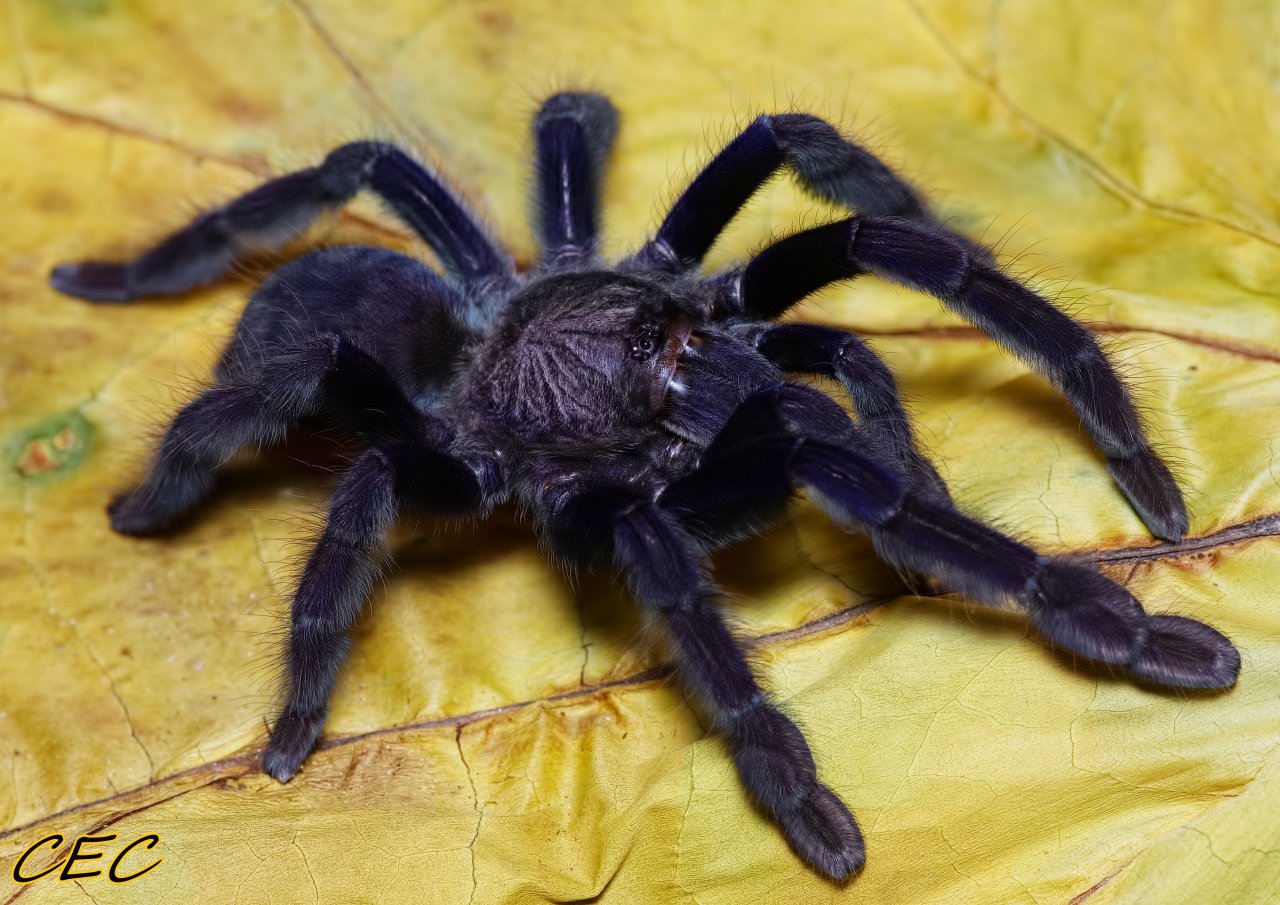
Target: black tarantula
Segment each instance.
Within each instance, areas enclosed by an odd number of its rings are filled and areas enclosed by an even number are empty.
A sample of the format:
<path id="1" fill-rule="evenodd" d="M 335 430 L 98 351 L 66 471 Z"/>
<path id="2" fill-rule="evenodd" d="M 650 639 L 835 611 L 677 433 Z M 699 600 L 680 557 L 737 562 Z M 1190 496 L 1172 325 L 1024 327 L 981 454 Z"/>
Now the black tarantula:
<path id="1" fill-rule="evenodd" d="M 1051 644 L 1146 681 L 1185 688 L 1224 688 L 1235 683 L 1241 658 L 1226 636 L 1189 617 L 1148 614 L 1127 591 L 1085 564 L 1044 556 L 959 511 L 916 442 L 889 369 L 858 336 L 826 326 L 771 322 L 825 284 L 872 273 L 934 295 L 1031 365 L 1064 393 L 1107 460 L 1109 472 L 1154 535 L 1177 541 L 1189 527 L 1181 493 L 1144 434 L 1133 402 L 1090 331 L 996 267 L 991 251 L 942 227 L 912 188 L 879 160 L 815 116 L 792 113 L 758 117 L 715 157 L 677 200 L 653 238 L 626 260 L 607 264 L 597 253 L 597 205 L 603 167 L 617 130 L 617 110 L 600 94 L 562 92 L 545 101 L 533 122 L 539 263 L 525 274 L 440 179 L 393 145 L 366 141 L 341 146 L 316 167 L 280 177 L 199 218 L 132 262 L 59 265 L 50 276 L 56 290 L 102 303 L 182 292 L 219 278 L 247 251 L 277 246 L 363 189 L 372 190 L 433 249 L 445 274 L 385 248 L 354 246 L 317 250 L 277 269 L 254 294 L 215 370 L 216 383 L 175 416 L 142 483 L 111 503 L 111 526 L 125 535 L 167 530 L 210 492 L 216 469 L 242 447 L 279 440 L 303 416 L 322 415 L 356 435 L 365 447 L 342 476 L 292 602 L 287 654 L 287 698 L 261 760 L 264 770 L 281 782 L 293 777 L 318 740 L 352 625 L 374 580 L 379 549 L 400 505 L 448 518 L 479 517 L 511 495 L 530 511 L 555 557 L 576 566 L 619 568 L 639 602 L 666 622 L 683 676 L 729 741 L 743 783 L 804 859 L 832 879 L 854 875 L 866 860 L 861 832 L 845 804 L 819 780 L 806 739 L 760 687 L 718 609 L 708 553 L 770 524 L 799 487 L 844 529 L 869 533 L 880 557 L 986 605 L 1016 604 Z M 698 265 L 722 229 L 755 191 L 782 168 L 818 197 L 850 207 L 857 215 L 788 236 L 726 272 L 703 277 Z M 834 377 L 850 395 L 855 418 L 818 390 L 785 380 L 788 371 Z"/>

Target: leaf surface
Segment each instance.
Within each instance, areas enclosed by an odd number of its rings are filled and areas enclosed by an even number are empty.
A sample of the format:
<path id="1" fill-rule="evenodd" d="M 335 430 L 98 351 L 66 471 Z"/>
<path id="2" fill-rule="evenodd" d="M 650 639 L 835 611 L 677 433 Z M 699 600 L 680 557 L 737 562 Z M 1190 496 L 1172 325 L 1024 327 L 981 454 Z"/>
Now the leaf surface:
<path id="1" fill-rule="evenodd" d="M 892 0 L 850 4 L 592 4 L 303 1 L 178 5 L 142 0 L 11 2 L 0 23 L 0 449 L 0 860 L 6 868 L 42 837 L 118 834 L 106 851 L 153 832 L 164 864 L 134 883 L 0 880 L 7 902 L 144 901 L 1057 902 L 1267 902 L 1280 886 L 1280 620 L 1275 603 L 1280 487 L 1275 459 L 1280 391 L 1280 105 L 1274 85 L 1280 20 L 1269 2 L 1004 3 Z M 933 456 L 963 507 L 1047 550 L 1090 557 L 1156 611 L 1192 614 L 1227 632 L 1244 652 L 1240 684 L 1225 696 L 1164 695 L 1079 666 L 1043 648 L 1018 618 L 911 593 L 862 539 L 841 533 L 804 500 L 775 528 L 716 557 L 716 570 L 761 675 L 806 731 L 825 780 L 853 807 L 868 837 L 868 869 L 843 890 L 809 872 L 743 795 L 722 740 L 707 730 L 670 676 L 663 645 L 608 576 L 566 581 L 511 510 L 457 533 L 407 521 L 394 535 L 395 568 L 358 624 L 321 747 L 292 784 L 274 784 L 255 765 L 275 696 L 279 634 L 295 571 L 339 460 L 322 440 L 236 463 L 202 517 L 172 539 L 137 541 L 110 534 L 102 509 L 140 470 L 157 428 L 200 386 L 262 268 L 181 298 L 96 307 L 54 294 L 45 276 L 61 260 L 132 255 L 194 214 L 362 134 L 397 138 L 437 163 L 525 262 L 533 255 L 526 215 L 528 118 L 540 96 L 567 83 L 607 90 L 625 117 L 605 192 L 608 249 L 617 254 L 637 245 L 700 162 L 759 109 L 804 108 L 835 119 L 910 175 L 955 228 L 999 243 L 1008 265 L 1095 326 L 1141 395 L 1151 430 L 1176 463 L 1193 512 L 1191 540 L 1156 545 L 1115 488 L 1071 411 L 1051 387 L 929 299 L 865 278 L 804 303 L 796 317 L 860 329 L 892 363 Z M 762 193 L 715 248 L 714 267 L 829 214 L 780 181 Z M 361 201 L 301 243 L 369 242 L 425 253 L 375 206 Z M 44 848 L 27 865 L 40 870 L 64 854 Z"/>

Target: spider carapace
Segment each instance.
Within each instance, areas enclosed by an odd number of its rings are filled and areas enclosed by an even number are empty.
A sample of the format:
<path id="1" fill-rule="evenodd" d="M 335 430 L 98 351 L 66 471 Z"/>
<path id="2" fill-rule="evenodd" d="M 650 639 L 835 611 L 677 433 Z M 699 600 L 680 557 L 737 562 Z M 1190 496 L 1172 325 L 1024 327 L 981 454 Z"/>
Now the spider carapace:
<path id="1" fill-rule="evenodd" d="M 806 739 L 757 683 L 718 608 L 709 551 L 767 526 L 800 488 L 842 527 L 869 534 L 880 557 L 984 604 L 1019 606 L 1041 637 L 1061 648 L 1167 687 L 1218 688 L 1234 684 L 1241 659 L 1230 641 L 1211 627 L 1183 616 L 1148 614 L 1132 595 L 1088 565 L 1044 556 L 960 511 L 917 444 L 890 372 L 868 345 L 847 330 L 775 319 L 823 285 L 871 273 L 931 294 L 1031 365 L 1064 393 L 1104 456 L 1116 483 L 1155 536 L 1175 541 L 1188 530 L 1182 494 L 1143 432 L 1133 402 L 1090 331 L 999 269 L 990 250 L 940 225 L 908 183 L 818 117 L 794 113 L 758 117 L 720 152 L 680 196 L 653 237 L 624 261 L 605 262 L 597 251 L 598 190 L 619 119 L 611 102 L 596 93 L 561 93 L 545 101 L 533 123 L 538 263 L 525 274 L 436 175 L 391 144 L 358 141 L 333 151 L 318 167 L 282 176 L 203 216 L 131 262 L 63 264 L 50 277 L 62 292 L 103 303 L 181 292 L 221 277 L 244 253 L 276 246 L 364 188 L 375 193 L 432 248 L 444 273 L 388 249 L 351 245 L 312 252 L 276 270 L 254 294 L 215 370 L 215 384 L 176 415 L 141 484 L 110 505 L 111 525 L 122 534 L 148 534 L 170 529 L 211 491 L 216 469 L 242 446 L 276 441 L 304 416 L 323 416 L 358 438 L 362 451 L 338 481 L 323 531 L 306 563 L 290 609 L 285 700 L 261 762 L 281 782 L 294 776 L 320 736 L 350 627 L 370 589 L 384 536 L 401 506 L 449 518 L 480 517 L 505 497 L 518 497 L 563 563 L 620 569 L 639 604 L 657 614 L 670 633 L 680 673 L 730 743 L 742 782 L 803 858 L 832 879 L 854 875 L 865 861 L 863 838 L 847 806 L 819 779 Z M 705 276 L 698 266 L 719 233 L 754 192 L 781 169 L 816 196 L 848 207 L 856 215 L 788 236 L 728 271 Z M 853 417 L 825 394 L 785 378 L 796 373 L 835 377 L 851 397 Z"/>

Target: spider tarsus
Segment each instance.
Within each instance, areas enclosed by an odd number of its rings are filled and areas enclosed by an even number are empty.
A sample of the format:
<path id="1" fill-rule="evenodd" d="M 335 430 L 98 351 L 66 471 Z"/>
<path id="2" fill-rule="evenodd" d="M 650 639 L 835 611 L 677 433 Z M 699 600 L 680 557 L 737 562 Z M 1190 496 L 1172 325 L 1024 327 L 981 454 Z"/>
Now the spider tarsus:
<path id="1" fill-rule="evenodd" d="M 108 506 L 107 510 L 112 530 L 124 536 L 141 537 L 157 536 L 166 533 L 172 528 L 178 517 L 174 513 L 161 514 L 149 509 L 140 501 L 139 494 L 134 490 L 116 496 Z"/>
<path id="2" fill-rule="evenodd" d="M 800 807 L 789 813 L 778 815 L 777 819 L 793 849 L 812 866 L 834 880 L 841 882 L 847 880 L 862 869 L 866 860 L 865 844 L 857 822 L 843 802 L 832 792 L 821 784 L 815 784 L 810 794 Z"/>
<path id="3" fill-rule="evenodd" d="M 264 772 L 280 783 L 288 783 L 296 774 L 301 765 L 302 759 L 268 749 L 263 753 L 260 762 Z"/>
<path id="4" fill-rule="evenodd" d="M 1134 677 L 1163 686 L 1199 689 L 1222 689 L 1234 685 L 1242 662 L 1238 651 L 1227 637 L 1204 623 L 1181 616 L 1147 614 L 1130 592 L 1086 565 L 1050 561 L 1039 573 L 1026 605 L 1035 626 L 1056 645 L 1093 660 L 1125 668 Z"/>
<path id="5" fill-rule="evenodd" d="M 1151 448 L 1144 448 L 1128 456 L 1108 458 L 1107 469 L 1134 509 L 1153 535 L 1169 542 L 1179 542 L 1189 530 L 1189 522 L 1183 498 L 1169 470 Z"/>
<path id="6" fill-rule="evenodd" d="M 580 123 L 591 135 L 590 148 L 592 154 L 606 155 L 615 140 L 619 124 L 619 115 L 616 107 L 607 96 L 594 92 L 566 91 L 552 95 L 543 102 L 534 120 L 535 132 L 548 121 L 557 118 L 568 118 Z"/>
<path id="7" fill-rule="evenodd" d="M 1127 666 L 1132 675 L 1161 685 L 1194 689 L 1224 689 L 1232 687 L 1236 682 L 1241 664 L 1240 654 L 1231 641 L 1218 631 L 1199 621 L 1175 615 L 1152 615 L 1147 620 L 1148 634 L 1146 642 Z"/>
<path id="8" fill-rule="evenodd" d="M 785 148 L 800 182 L 810 191 L 822 198 L 863 212 L 925 220 L 931 216 L 925 203 L 914 188 L 870 151 L 848 140 L 829 123 L 813 115 L 800 113 L 784 113 L 761 118 L 757 123 L 767 122 L 779 144 Z"/>
<path id="9" fill-rule="evenodd" d="M 261 757 L 261 766 L 266 773 L 281 783 L 287 783 L 294 777 L 318 740 L 326 715 L 324 711 L 305 714 L 289 710 L 282 715 L 271 733 L 270 740 Z"/>
<path id="10" fill-rule="evenodd" d="M 855 819 L 840 799 L 818 781 L 816 767 L 809 747 L 800 729 L 758 691 L 747 704 L 727 716 L 727 730 L 734 747 L 734 758 L 745 786 L 752 791 L 760 805 L 778 822 L 794 849 L 813 866 L 835 880 L 843 880 L 860 870 L 866 860 L 863 840 Z"/>
<path id="11" fill-rule="evenodd" d="M 121 303 L 133 300 L 136 296 L 129 287 L 129 276 L 126 264 L 87 261 L 57 265 L 50 273 L 49 281 L 52 288 L 61 293 L 90 301 L 102 303 Z"/>
<path id="12" fill-rule="evenodd" d="M 121 534 L 131 536 L 151 536 L 171 531 L 209 492 L 214 484 L 212 469 L 202 469 L 181 450 L 170 446 L 167 455 L 156 456 L 156 464 L 141 484 L 115 497 L 107 507 L 112 529 Z M 175 425 L 184 417 L 185 412 L 175 418 Z"/>

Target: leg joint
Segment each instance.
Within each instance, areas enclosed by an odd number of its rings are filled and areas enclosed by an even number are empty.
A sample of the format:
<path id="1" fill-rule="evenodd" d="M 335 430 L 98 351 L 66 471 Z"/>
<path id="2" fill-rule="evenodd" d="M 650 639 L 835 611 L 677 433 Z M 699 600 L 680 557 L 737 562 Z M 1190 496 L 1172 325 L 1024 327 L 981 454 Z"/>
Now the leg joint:
<path id="1" fill-rule="evenodd" d="M 334 202 L 342 202 L 352 197 L 368 180 L 373 167 L 378 159 L 389 153 L 399 152 L 395 146 L 387 143 L 366 140 L 344 144 L 329 153 L 319 168 L 319 180 L 322 187 Z"/>
<path id="2" fill-rule="evenodd" d="M 745 704 L 725 709 L 721 715 L 725 723 L 731 726 L 749 717 L 769 702 L 763 692 L 757 691 Z"/>

